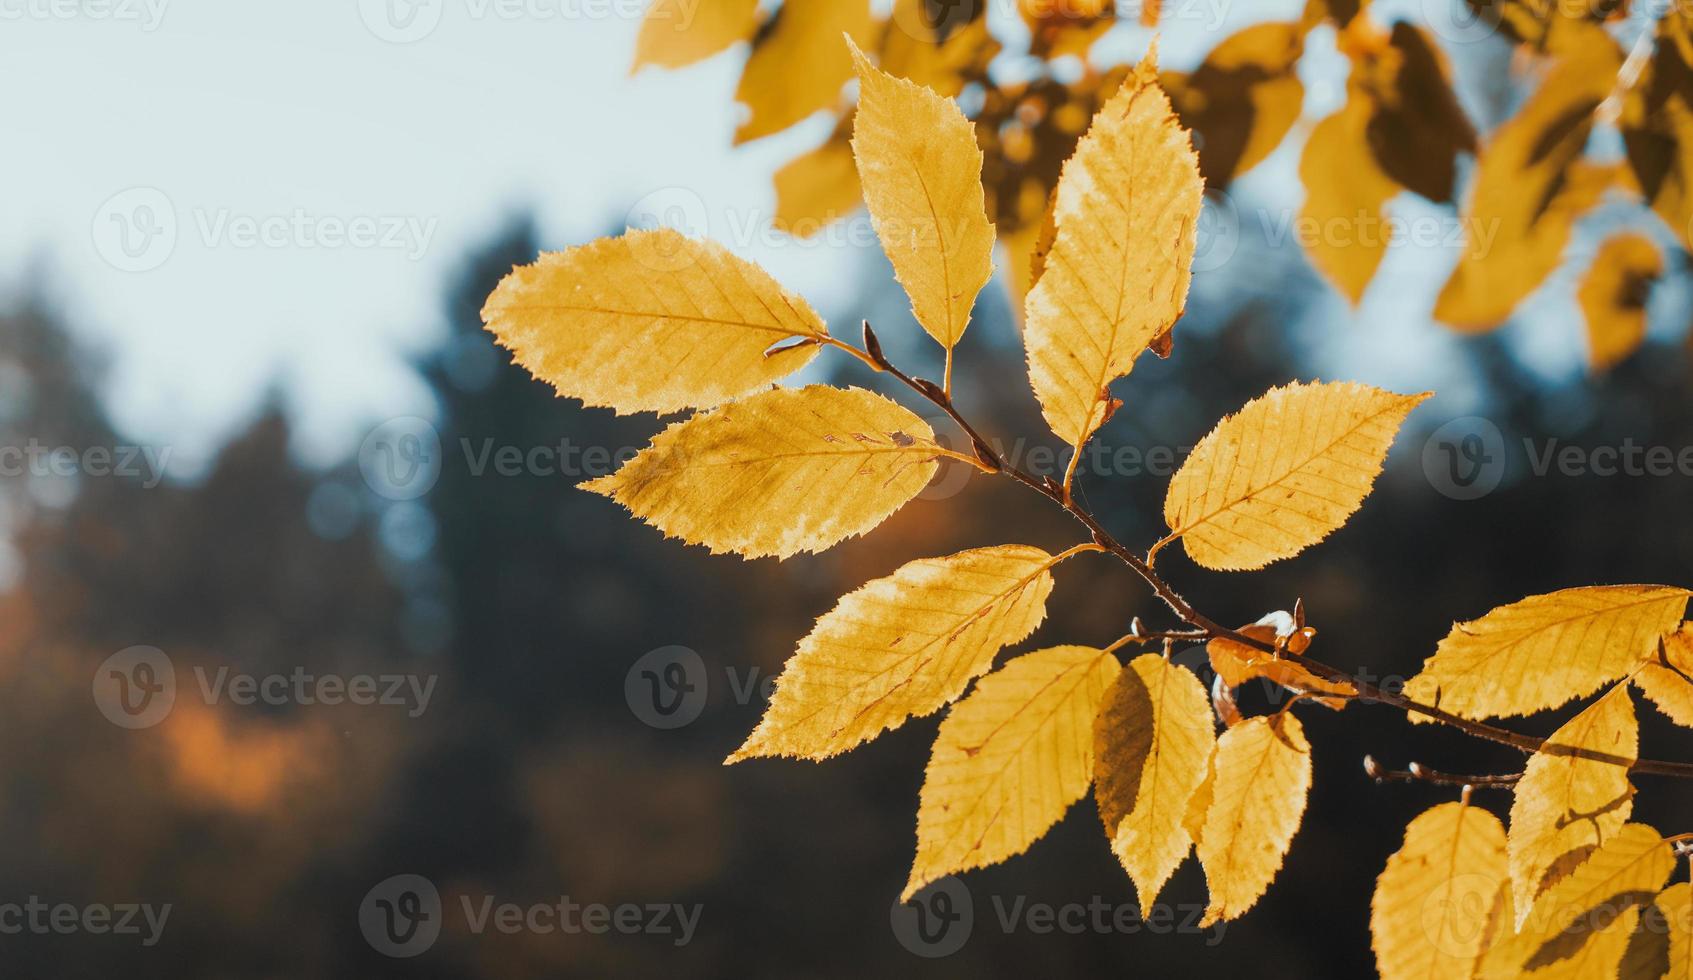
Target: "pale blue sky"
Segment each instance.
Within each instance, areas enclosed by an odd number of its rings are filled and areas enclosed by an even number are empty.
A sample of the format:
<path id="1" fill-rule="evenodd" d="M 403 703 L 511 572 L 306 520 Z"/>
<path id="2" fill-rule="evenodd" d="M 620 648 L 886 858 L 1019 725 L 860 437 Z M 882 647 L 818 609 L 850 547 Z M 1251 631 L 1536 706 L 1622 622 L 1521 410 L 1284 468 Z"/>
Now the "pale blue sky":
<path id="1" fill-rule="evenodd" d="M 350 451 L 373 422 L 430 408 L 404 357 L 440 338 L 440 293 L 467 251 L 523 208 L 536 212 L 547 244 L 560 247 L 621 222 L 633 201 L 678 214 L 806 294 L 826 315 L 843 307 L 855 279 L 841 270 L 868 246 L 860 236 L 799 245 L 767 231 L 773 168 L 826 135 L 822 119 L 746 148 L 729 146 L 738 113 L 731 99 L 744 49 L 678 73 L 626 74 L 640 3 L 626 0 L 428 0 L 410 31 L 435 26 L 410 44 L 390 43 L 381 4 L 408 0 L 318 0 L 293 4 L 230 3 L 225 0 L 107 0 L 115 14 L 96 18 L 97 0 L 0 0 L 0 123 L 9 151 L 0 156 L 0 284 L 11 294 L 44 289 L 93 347 L 111 359 L 110 408 L 133 439 L 174 445 L 178 465 L 192 466 L 241 423 L 276 383 L 296 409 L 302 457 L 324 463 Z M 1406 252 L 1387 267 L 1427 293 L 1413 307 L 1375 291 L 1355 317 L 1339 305 L 1321 337 L 1333 343 L 1325 371 L 1407 388 L 1429 385 L 1452 340 L 1425 318 L 1450 255 Z M 1191 0 L 1192 17 L 1166 25 L 1164 63 L 1189 67 L 1229 29 L 1269 16 L 1296 16 L 1299 0 L 1247 4 Z M 1296 164 L 1302 129 L 1238 193 L 1297 202 Z M 1306 66 L 1310 120 L 1339 105 L 1344 60 L 1317 49 Z M 1101 52 L 1137 58 L 1148 36 L 1136 28 L 1109 40 Z M 1567 323 L 1546 348 L 1581 354 Z M 370 234 L 357 244 L 321 242 Z"/>

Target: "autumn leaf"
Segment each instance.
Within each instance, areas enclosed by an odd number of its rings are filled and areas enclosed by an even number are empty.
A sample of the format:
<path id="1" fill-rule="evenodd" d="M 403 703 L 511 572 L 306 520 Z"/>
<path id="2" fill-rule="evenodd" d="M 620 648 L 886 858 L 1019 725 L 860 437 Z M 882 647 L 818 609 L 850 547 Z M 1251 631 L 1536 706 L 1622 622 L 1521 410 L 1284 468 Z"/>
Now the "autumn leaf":
<path id="1" fill-rule="evenodd" d="M 1438 298 L 1433 315 L 1441 321 L 1464 331 L 1493 329 L 1558 266 L 1576 218 L 1593 206 L 1616 175 L 1616 168 L 1581 162 L 1595 111 L 1609 93 L 1622 57 L 1608 39 L 1604 44 L 1560 60 L 1520 110 L 1497 131 L 1481 150 L 1463 222 L 1467 237 L 1465 251 Z"/>
<path id="2" fill-rule="evenodd" d="M 1206 643 L 1208 658 L 1214 671 L 1228 688 L 1238 688 L 1254 678 L 1263 678 L 1295 692 L 1316 695 L 1313 700 L 1335 710 L 1342 709 L 1357 692 L 1355 685 L 1323 679 L 1302 665 L 1224 636 L 1219 636 Z M 1282 641 L 1295 655 L 1304 652 L 1314 631 L 1298 629 L 1291 615 L 1283 611 L 1277 611 L 1237 630 L 1242 635 L 1273 646 Z"/>
<path id="3" fill-rule="evenodd" d="M 669 536 L 749 558 L 768 556 L 785 558 L 802 551 L 819 551 L 874 528 L 928 485 L 945 450 L 936 445 L 933 432 L 921 418 L 880 395 L 858 388 L 813 387 L 770 390 L 671 425 L 616 473 L 581 484 L 582 488 L 614 499 Z"/>
<path id="4" fill-rule="evenodd" d="M 1671 848 L 1652 827 L 1628 823 L 1565 877 L 1537 898 L 1519 932 L 1503 938 L 1485 953 L 1476 975 L 1483 980 L 1514 980 L 1528 973 L 1538 978 L 1583 978 L 1615 976 L 1641 909 L 1665 884 L 1676 864 Z"/>
<path id="5" fill-rule="evenodd" d="M 1654 653 L 1658 637 L 1680 624 L 1690 593 L 1683 589 L 1648 584 L 1575 588 L 1528 598 L 1493 610 L 1479 620 L 1456 624 L 1418 675 L 1407 682 L 1404 693 L 1411 698 L 1472 720 L 1527 714 L 1564 704 L 1630 672 Z"/>
<path id="6" fill-rule="evenodd" d="M 560 252 L 542 254 L 534 264 L 515 268 L 495 289 L 482 309 L 483 322 L 519 364 L 566 396 L 623 413 L 712 406 L 762 388 L 806 365 L 817 354 L 817 342 L 828 336 L 823 322 L 803 299 L 785 290 L 758 266 L 734 256 L 717 243 L 690 239 L 668 228 L 624 234 Z"/>
<path id="7" fill-rule="evenodd" d="M 1656 707 L 1677 724 L 1686 727 L 1693 727 L 1693 624 L 1683 623 L 1680 629 L 1662 638 L 1661 643 L 1648 660 L 1632 677 L 1633 682 Z"/>
<path id="8" fill-rule="evenodd" d="M 1042 620 L 1053 583 L 1051 568 L 1062 558 L 1030 546 L 1011 545 L 965 551 L 947 557 L 913 562 L 850 593 L 817 622 L 784 669 L 763 720 L 728 762 L 759 756 L 792 756 L 818 760 L 844 752 L 913 716 L 928 715 L 958 697 L 970 680 L 988 669 L 999 650 L 1028 636 Z"/>
<path id="9" fill-rule="evenodd" d="M 1089 647 L 1063 646 L 1022 655 L 982 679 L 971 694 L 952 709 L 941 726 L 924 778 L 919 811 L 916 860 L 900 901 L 907 900 L 929 882 L 949 874 L 994 864 L 1021 853 L 1047 832 L 1087 790 L 1094 772 L 1094 718 L 1121 667 L 1114 655 Z"/>
<path id="10" fill-rule="evenodd" d="M 1194 151 L 1156 80 L 1154 56 L 1149 54 L 1121 88 L 1100 110 L 1064 168 L 1057 187 L 1054 210 L 1056 234 L 1042 273 L 1026 298 L 1025 338 L 1031 382 L 1047 422 L 1057 436 L 1078 449 L 1106 418 L 1110 383 L 1129 373 L 1137 356 L 1174 324 L 1185 306 L 1203 189 Z"/>
<path id="11" fill-rule="evenodd" d="M 1367 142 L 1369 125 L 1380 109 L 1368 94 L 1350 85 L 1348 100 L 1343 108 L 1319 122 L 1313 129 L 1300 159 L 1300 178 L 1307 192 L 1300 214 L 1303 224 L 1314 231 L 1305 237 L 1306 253 L 1312 264 L 1350 302 L 1357 306 L 1386 254 L 1390 221 L 1385 212 L 1386 204 L 1403 189 L 1378 166 Z"/>
<path id="12" fill-rule="evenodd" d="M 1193 561 L 1214 570 L 1252 570 L 1291 556 L 1324 539 L 1354 514 L 1370 491 L 1397 430 L 1411 410 L 1430 395 L 1400 395 L 1357 383 L 1297 383 L 1271 390 L 1226 419 L 1201 440 L 1170 483 L 1163 512 L 1173 539 L 1180 538 Z"/>
<path id="13" fill-rule="evenodd" d="M 1451 801 L 1426 810 L 1407 826 L 1403 846 L 1391 856 L 1377 881 L 1371 904 L 1371 936 L 1381 980 L 1432 980 L 1436 978 L 1471 976 L 1479 957 L 1499 930 L 1509 933 L 1506 834 L 1498 819 L 1485 809 Z"/>
<path id="14" fill-rule="evenodd" d="M 803 238 L 813 237 L 829 225 L 855 211 L 863 198 L 850 143 L 849 129 L 844 122 L 829 139 L 817 148 L 790 161 L 772 175 L 777 202 L 772 224 L 778 230 Z"/>
<path id="15" fill-rule="evenodd" d="M 986 216 L 981 180 L 982 154 L 976 144 L 973 127 L 956 104 L 925 88 L 875 69 L 855 46 L 850 47 L 861 86 L 852 146 L 872 223 L 921 326 L 950 353 L 964 333 L 977 294 L 991 277 L 994 230 Z"/>
<path id="16" fill-rule="evenodd" d="M 876 28 L 866 0 L 785 0 L 775 13 L 773 23 L 758 34 L 734 97 L 750 108 L 750 115 L 734 134 L 736 144 L 781 132 L 817 110 L 837 107 L 841 99 L 841 90 L 853 73 L 849 54 L 840 41 L 844 32 L 860 45 L 869 44 Z"/>
<path id="17" fill-rule="evenodd" d="M 1519 925 L 1545 887 L 1554 883 L 1549 875 L 1567 855 L 1584 853 L 1604 843 L 1626 823 L 1632 811 L 1633 789 L 1628 780 L 1628 771 L 1638 756 L 1638 730 L 1627 686 L 1620 684 L 1559 729 L 1531 759 L 1516 788 L 1510 816 L 1509 862 L 1516 921 Z"/>
<path id="18" fill-rule="evenodd" d="M 1304 51 L 1304 24 L 1273 21 L 1248 26 L 1221 41 L 1192 73 L 1164 72 L 1159 77 L 1184 125 L 1199 135 L 1198 164 L 1208 187 L 1219 191 L 1267 157 L 1278 146 L 1300 116 L 1305 92 L 1296 68 Z"/>
<path id="19" fill-rule="evenodd" d="M 1674 233 L 1684 248 L 1693 246 L 1693 71 L 1688 62 L 1691 55 L 1688 14 L 1678 6 L 1672 6 L 1669 15 L 1661 22 L 1655 54 L 1641 83 L 1630 90 L 1624 102 L 1622 130 L 1630 166 L 1646 200 Z"/>
<path id="20" fill-rule="evenodd" d="M 1210 902 L 1200 927 L 1240 917 L 1262 896 L 1279 870 L 1306 809 L 1312 774 L 1310 748 L 1298 718 L 1282 711 L 1276 715 L 1251 718 L 1224 732 L 1216 744 L 1210 779 L 1210 797 L 1200 833 L 1194 835 L 1210 893 Z"/>
<path id="21" fill-rule="evenodd" d="M 679 68 L 710 57 L 737 42 L 751 38 L 757 26 L 758 0 L 653 0 L 644 17 L 636 42 L 631 74 L 648 65 L 670 68 Z"/>
<path id="22" fill-rule="evenodd" d="M 1669 927 L 1668 946 L 1669 970 L 1663 975 L 1666 980 L 1693 980 L 1693 886 L 1686 882 L 1680 882 L 1666 889 L 1658 896 L 1656 903 Z"/>
<path id="23" fill-rule="evenodd" d="M 1150 915 L 1157 896 L 1193 845 L 1183 819 L 1204 777 L 1215 742 L 1215 726 L 1204 687 L 1192 672 L 1173 665 L 1159 655 L 1148 653 L 1136 658 L 1117 677 L 1094 724 L 1096 799 L 1105 830 L 1115 854 L 1135 884 L 1143 917 Z"/>
<path id="24" fill-rule="evenodd" d="M 1634 353 L 1645 339 L 1647 327 L 1646 302 L 1652 285 L 1663 273 L 1663 264 L 1657 248 L 1644 236 L 1633 232 L 1612 236 L 1601 245 L 1578 290 L 1578 299 L 1587 323 L 1590 362 L 1596 371 L 1608 370 Z"/>

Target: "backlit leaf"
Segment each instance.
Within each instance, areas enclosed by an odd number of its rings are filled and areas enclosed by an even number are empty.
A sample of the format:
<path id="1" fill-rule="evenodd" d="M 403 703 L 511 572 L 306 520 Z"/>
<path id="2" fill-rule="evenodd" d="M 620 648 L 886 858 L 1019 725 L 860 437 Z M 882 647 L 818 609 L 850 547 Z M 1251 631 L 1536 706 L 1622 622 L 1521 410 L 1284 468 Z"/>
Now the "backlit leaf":
<path id="1" fill-rule="evenodd" d="M 1205 777 L 1215 741 L 1215 724 L 1204 687 L 1192 672 L 1151 653 L 1137 657 L 1119 674 L 1094 724 L 1096 800 L 1112 849 L 1135 884 L 1143 917 L 1149 915 L 1160 891 L 1193 846 L 1184 822 L 1191 800 Z"/>
<path id="2" fill-rule="evenodd" d="M 1640 824 L 1627 824 L 1571 872 L 1534 901 L 1528 917 L 1515 935 L 1504 937 L 1485 953 L 1476 975 L 1484 980 L 1512 980 L 1524 976 L 1570 980 L 1615 976 L 1641 910 L 1666 883 L 1676 863 L 1671 849 L 1653 828 Z"/>
<path id="3" fill-rule="evenodd" d="M 784 669 L 763 720 L 729 762 L 752 757 L 786 755 L 818 760 L 844 752 L 913 716 L 927 715 L 960 696 L 969 681 L 988 669 L 999 650 L 1028 636 L 1042 620 L 1053 582 L 1050 570 L 1059 559 L 1035 547 L 1015 545 L 969 550 L 946 557 L 913 562 L 850 593 L 817 622 Z"/>
<path id="4" fill-rule="evenodd" d="M 1305 251 L 1314 266 L 1354 305 L 1358 304 L 1386 253 L 1391 224 L 1384 207 L 1402 188 L 1379 167 L 1366 139 L 1369 126 L 1379 108 L 1369 95 L 1350 85 L 1348 100 L 1343 108 L 1319 122 L 1313 129 L 1301 156 L 1300 177 L 1307 194 L 1300 213 Z"/>
<path id="5" fill-rule="evenodd" d="M 1645 338 L 1647 328 L 1646 303 L 1651 286 L 1663 272 L 1663 264 L 1657 248 L 1644 236 L 1634 232 L 1612 236 L 1601 245 L 1578 290 L 1578 299 L 1587 323 L 1590 362 L 1595 370 L 1604 371 L 1614 366 L 1636 351 Z"/>
<path id="6" fill-rule="evenodd" d="M 1663 976 L 1668 980 L 1693 980 L 1693 886 L 1686 882 L 1680 882 L 1664 890 L 1658 897 L 1656 904 L 1662 912 L 1669 929 L 1669 971 Z"/>
<path id="7" fill-rule="evenodd" d="M 1591 693 L 1604 684 L 1627 674 L 1655 652 L 1658 637 L 1680 624 L 1690 593 L 1685 589 L 1647 585 L 1580 587 L 1529 598 L 1495 609 L 1476 621 L 1457 623 L 1419 673 L 1406 684 L 1405 695 L 1469 719 L 1531 714 Z"/>
<path id="8" fill-rule="evenodd" d="M 1266 22 L 1249 26 L 1221 41 L 1192 73 L 1166 72 L 1159 76 L 1184 124 L 1199 135 L 1198 164 L 1209 188 L 1222 189 L 1263 160 L 1276 148 L 1300 116 L 1305 91 L 1296 71 L 1304 49 L 1305 25 L 1289 22 Z"/>
<path id="9" fill-rule="evenodd" d="M 994 230 L 986 216 L 981 180 L 982 154 L 976 143 L 973 127 L 955 103 L 923 87 L 878 70 L 854 47 L 852 52 L 861 87 L 852 145 L 872 222 L 901 284 L 905 287 L 918 322 L 942 346 L 951 349 L 963 335 L 977 294 L 991 277 Z"/>
<path id="10" fill-rule="evenodd" d="M 1683 623 L 1679 630 L 1663 638 L 1661 647 L 1653 652 L 1646 665 L 1633 675 L 1633 682 L 1660 710 L 1678 725 L 1693 727 L 1693 624 Z"/>
<path id="11" fill-rule="evenodd" d="M 1355 685 L 1326 680 L 1299 664 L 1220 635 L 1207 643 L 1208 657 L 1213 669 L 1228 688 L 1237 688 L 1256 678 L 1262 678 L 1295 692 L 1317 695 L 1329 694 L 1335 697 L 1314 697 L 1315 701 L 1337 710 L 1342 709 L 1357 692 Z M 1292 617 L 1285 612 L 1278 611 L 1238 630 L 1242 635 L 1273 645 L 1278 639 L 1295 644 L 1289 648 L 1295 653 L 1302 653 L 1309 639 L 1299 635 Z"/>
<path id="12" fill-rule="evenodd" d="M 1163 512 L 1174 536 L 1180 536 L 1188 555 L 1201 566 L 1219 570 L 1254 569 L 1301 552 L 1338 528 L 1359 508 L 1372 487 L 1394 437 L 1408 413 L 1429 395 L 1401 395 L 1357 383 L 1297 383 L 1271 390 L 1226 419 L 1201 440 L 1170 483 Z"/>
<path id="13" fill-rule="evenodd" d="M 1485 809 L 1451 801 L 1426 810 L 1407 826 L 1403 846 L 1391 856 L 1377 882 L 1371 904 L 1371 936 L 1379 973 L 1383 980 L 1434 980 L 1438 978 L 1471 976 L 1479 957 L 1498 930 L 1509 934 L 1506 835 L 1498 819 Z"/>
<path id="14" fill-rule="evenodd" d="M 757 25 L 758 0 L 653 0 L 645 15 L 637 39 L 632 72 L 648 65 L 676 68 L 694 63 L 722 51 L 736 42 L 751 39 Z"/>
<path id="15" fill-rule="evenodd" d="M 568 397 L 621 412 L 669 412 L 688 407 L 709 407 L 762 388 L 807 364 L 818 353 L 816 343 L 800 343 L 767 355 L 768 350 L 796 338 L 815 341 L 828 335 L 823 322 L 803 299 L 785 290 L 758 266 L 734 256 L 717 243 L 690 239 L 668 228 L 624 234 L 560 252 L 542 254 L 535 263 L 517 268 L 502 280 L 481 311 L 486 326 L 521 365 Z"/>
<path id="16" fill-rule="evenodd" d="M 1502 125 L 1481 150 L 1463 222 L 1468 241 L 1458 263 L 1437 299 L 1434 317 L 1461 330 L 1478 331 L 1497 327 L 1558 265 L 1576 218 L 1593 206 L 1616 175 L 1616 168 L 1595 166 L 1581 160 L 1597 107 L 1610 93 L 1622 56 L 1613 44 L 1560 60 L 1515 116 Z"/>
<path id="17" fill-rule="evenodd" d="M 750 115 L 735 133 L 736 144 L 781 132 L 816 111 L 839 106 L 842 88 L 852 75 L 850 56 L 841 38 L 844 32 L 860 45 L 869 45 L 876 29 L 867 0 L 784 0 L 774 16 L 774 23 L 758 34 L 734 97 L 751 109 Z"/>
<path id="18" fill-rule="evenodd" d="M 1638 730 L 1627 686 L 1620 684 L 1555 732 L 1543 747 L 1532 756 L 1517 786 L 1510 815 L 1509 860 L 1517 923 L 1526 917 L 1535 899 L 1550 883 L 1548 874 L 1567 855 L 1586 852 L 1605 842 L 1625 824 L 1632 811 L 1632 791 L 1627 772 L 1638 756 Z"/>
<path id="19" fill-rule="evenodd" d="M 1094 772 L 1093 720 L 1121 667 L 1115 656 L 1093 648 L 1066 646 L 1026 653 L 981 679 L 971 694 L 952 709 L 940 728 L 924 778 L 918 820 L 916 860 L 900 900 L 904 901 L 931 881 L 949 874 L 996 863 L 1021 853 L 1048 831 L 1087 790 Z"/>
<path id="20" fill-rule="evenodd" d="M 1105 418 L 1111 382 L 1128 374 L 1139 354 L 1173 325 L 1185 307 L 1203 190 L 1195 153 L 1158 83 L 1151 53 L 1100 111 L 1064 168 L 1057 188 L 1054 212 L 1056 236 L 1039 279 L 1026 298 L 1025 336 L 1031 381 L 1048 425 L 1069 445 L 1080 447 Z"/>
<path id="21" fill-rule="evenodd" d="M 581 484 L 582 488 L 610 497 L 670 536 L 750 558 L 823 550 L 848 537 L 866 533 L 923 490 L 938 467 L 939 447 L 923 419 L 880 395 L 857 388 L 812 387 L 770 390 L 671 425 L 616 473 Z"/>
<path id="22" fill-rule="evenodd" d="M 1280 868 L 1306 809 L 1312 774 L 1310 748 L 1297 717 L 1286 711 L 1275 715 L 1251 718 L 1224 732 L 1217 742 L 1210 782 L 1211 796 L 1200 833 L 1196 835 L 1197 853 L 1204 868 L 1211 899 L 1201 927 L 1241 916 L 1262 896 Z"/>

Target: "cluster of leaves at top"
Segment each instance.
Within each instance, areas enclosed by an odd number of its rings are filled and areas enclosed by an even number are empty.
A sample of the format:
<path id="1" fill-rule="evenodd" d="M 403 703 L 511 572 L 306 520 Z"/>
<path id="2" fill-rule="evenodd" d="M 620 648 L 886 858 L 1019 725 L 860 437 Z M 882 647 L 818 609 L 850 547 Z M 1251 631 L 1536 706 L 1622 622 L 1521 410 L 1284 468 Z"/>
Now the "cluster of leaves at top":
<path id="1" fill-rule="evenodd" d="M 482 311 L 488 327 L 523 366 L 567 395 L 621 412 L 698 411 L 667 427 L 617 473 L 585 483 L 671 536 L 750 558 L 821 550 L 873 528 L 920 492 L 946 459 L 1015 477 L 1066 509 L 1091 533 L 1062 553 L 1014 543 L 911 562 L 843 597 L 799 644 L 760 723 L 729 761 L 776 755 L 823 760 L 949 705 L 924 777 L 907 898 L 938 878 L 1021 854 L 1092 787 L 1107 838 L 1147 909 L 1186 854 L 1196 850 L 1210 890 L 1208 922 L 1241 916 L 1268 890 L 1301 823 L 1312 778 L 1311 749 L 1292 704 L 1344 705 L 1368 694 L 1306 655 L 1314 633 L 1298 615 L 1277 614 L 1237 631 L 1211 627 L 1152 572 L 1158 550 L 1177 541 L 1204 568 L 1247 571 L 1300 553 L 1343 524 L 1369 494 L 1400 424 L 1426 395 L 1401 395 L 1354 383 L 1287 384 L 1252 401 L 1205 436 L 1170 482 L 1164 512 L 1171 532 L 1141 557 L 1117 544 L 1056 480 L 1038 481 L 1001 460 L 954 407 L 949 387 L 898 372 L 866 328 L 863 348 L 833 335 L 805 301 L 718 245 L 654 229 L 542 256 L 502 281 Z M 1645 909 L 1656 905 L 1680 925 L 1664 951 L 1684 977 L 1691 959 L 1688 884 L 1666 887 L 1676 841 L 1628 820 L 1637 742 L 1629 680 L 1679 722 L 1693 725 L 1693 635 L 1681 624 L 1690 592 L 1662 586 L 1587 587 L 1527 599 L 1455 628 L 1407 690 L 1452 719 L 1483 719 L 1547 709 L 1620 681 L 1534 753 L 1517 787 L 1510 832 L 1466 797 L 1419 816 L 1379 880 L 1372 924 L 1384 976 L 1614 975 Z M 1109 390 L 1148 348 L 1165 352 L 1187 296 L 1203 183 L 1189 134 L 1173 112 L 1150 54 L 1097 111 L 1059 178 L 1024 310 L 1029 377 L 1047 424 L 1078 452 L 1118 405 Z M 994 230 L 985 212 L 981 155 L 970 123 L 952 100 L 878 69 L 849 42 L 861 89 L 852 147 L 872 220 L 920 326 L 951 355 L 991 269 Z M 1160 638 L 1137 629 L 1110 647 L 1057 646 L 994 662 L 1040 624 L 1059 563 L 1105 551 L 1133 565 L 1208 645 L 1219 682 L 1210 696 L 1196 673 L 1170 661 L 1171 644 L 1121 663 L 1118 650 Z M 942 446 L 924 419 L 884 396 L 849 386 L 772 387 L 827 347 L 850 354 L 945 409 L 972 440 L 969 454 Z M 1298 694 L 1273 714 L 1242 718 L 1227 690 L 1260 676 Z"/>
<path id="2" fill-rule="evenodd" d="M 1300 19 L 1255 23 L 1220 41 L 1193 72 L 1165 71 L 1160 79 L 1184 124 L 1200 135 L 1200 167 L 1210 191 L 1219 192 L 1271 154 L 1294 129 L 1308 130 L 1298 169 L 1306 191 L 1295 235 L 1315 269 L 1353 304 L 1359 303 L 1388 252 L 1394 231 L 1392 203 L 1406 191 L 1443 206 L 1458 202 L 1459 159 L 1472 153 L 1478 159 L 1454 228 L 1465 233 L 1461 257 L 1434 304 L 1433 317 L 1466 334 L 1495 329 L 1562 266 L 1585 264 L 1574 297 L 1586 320 L 1590 364 L 1607 370 L 1639 349 L 1646 335 L 1646 301 L 1665 264 L 1646 228 L 1654 211 L 1683 249 L 1693 245 L 1693 33 L 1685 4 L 1671 3 L 1636 58 L 1628 58 L 1603 25 L 1627 13 L 1623 0 L 1438 0 L 1475 7 L 1472 17 L 1516 43 L 1521 77 L 1535 81 L 1533 95 L 1483 143 L 1455 95 L 1450 68 L 1428 31 L 1406 20 L 1383 28 L 1370 16 L 1368 0 L 1309 0 Z M 1003 46 L 988 30 L 985 2 L 895 0 L 890 17 L 878 23 L 864 0 L 787 0 L 761 21 L 757 0 L 711 0 L 689 21 L 680 0 L 654 0 L 639 38 L 635 66 L 686 66 L 746 39 L 752 48 L 735 97 L 751 111 L 734 136 L 738 143 L 777 133 L 822 110 L 839 119 L 830 138 L 777 172 L 775 226 L 806 236 L 851 213 L 862 200 L 849 146 L 854 108 L 842 93 L 852 69 L 837 43 L 842 32 L 879 53 L 881 67 L 950 96 L 970 90 L 977 142 L 986 151 L 987 212 L 1011 258 L 1005 282 L 1020 299 L 1059 170 L 1094 113 L 1128 73 L 1126 67 L 1094 68 L 1089 47 L 1116 23 L 1116 4 L 1097 0 L 1019 0 L 1031 54 L 1007 82 L 987 70 Z M 1299 126 L 1305 92 L 1298 74 L 1312 28 L 1331 23 L 1350 67 L 1344 107 L 1308 127 Z M 1567 255 L 1577 221 L 1608 204 L 1610 232 L 1590 258 Z M 1617 163 L 1585 152 L 1598 120 L 1621 128 L 1628 161 Z M 1141 23 L 1157 24 L 1160 3 L 1141 3 Z M 1077 59 L 1082 69 L 1046 70 L 1055 59 Z"/>

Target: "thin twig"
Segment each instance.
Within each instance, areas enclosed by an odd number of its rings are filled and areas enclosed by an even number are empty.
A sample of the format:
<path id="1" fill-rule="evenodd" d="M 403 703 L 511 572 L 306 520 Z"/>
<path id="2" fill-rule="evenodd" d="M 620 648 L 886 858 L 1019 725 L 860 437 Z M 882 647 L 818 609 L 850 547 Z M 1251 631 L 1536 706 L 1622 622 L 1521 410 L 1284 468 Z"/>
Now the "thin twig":
<path id="1" fill-rule="evenodd" d="M 1491 775 L 1470 775 L 1445 773 L 1411 762 L 1406 770 L 1390 770 L 1383 767 L 1371 756 L 1365 755 L 1363 763 L 1366 774 L 1378 784 L 1390 782 L 1426 782 L 1434 785 L 1506 789 L 1513 788 L 1522 777 L 1522 773 Z"/>
<path id="2" fill-rule="evenodd" d="M 1442 723 L 1475 737 L 1531 754 L 1541 750 L 1547 740 L 1461 717 L 1352 676 L 1337 668 L 1225 627 L 1201 613 L 1155 571 L 1151 559 L 1177 536 L 1172 535 L 1158 542 L 1144 558 L 1117 541 L 1088 510 L 1077 503 L 1057 480 L 1036 477 L 1004 459 L 957 410 L 948 394 L 934 383 L 906 375 L 888 361 L 867 320 L 863 323 L 865 351 L 833 337 L 825 343 L 848 352 L 878 371 L 886 371 L 946 413 L 970 439 L 985 472 L 999 472 L 1052 500 L 1088 531 L 1094 543 L 1129 566 L 1181 621 L 1194 629 L 1182 638 L 1196 640 L 1225 638 L 1305 668 L 1322 679 L 1352 686 L 1361 702 L 1383 704 Z M 1643 759 L 1631 762 L 1631 772 L 1693 779 L 1693 764 Z M 1626 760 L 1578 748 L 1559 746 L 1562 753 L 1620 763 Z"/>

